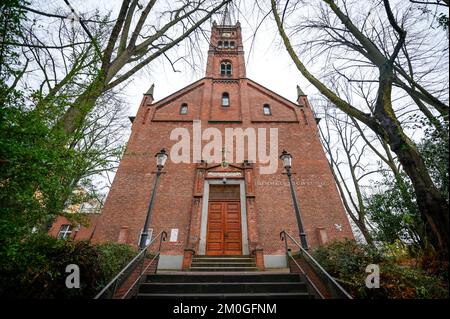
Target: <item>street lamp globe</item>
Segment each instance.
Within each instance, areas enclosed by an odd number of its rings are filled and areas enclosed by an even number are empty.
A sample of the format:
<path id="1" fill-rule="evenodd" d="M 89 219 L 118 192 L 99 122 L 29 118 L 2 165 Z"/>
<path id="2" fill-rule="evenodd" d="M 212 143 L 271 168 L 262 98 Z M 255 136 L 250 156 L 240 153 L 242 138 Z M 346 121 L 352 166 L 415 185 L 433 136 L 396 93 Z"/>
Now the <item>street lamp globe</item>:
<path id="1" fill-rule="evenodd" d="M 283 162 L 283 164 L 284 168 L 289 169 L 291 166 L 292 161 L 292 157 L 290 153 L 289 153 L 285 150 L 283 150 L 281 156 L 280 154 L 280 158 Z"/>
<path id="2" fill-rule="evenodd" d="M 155 156 L 156 157 L 157 167 L 159 168 L 163 168 L 168 157 L 167 153 L 165 149 L 160 150 Z"/>

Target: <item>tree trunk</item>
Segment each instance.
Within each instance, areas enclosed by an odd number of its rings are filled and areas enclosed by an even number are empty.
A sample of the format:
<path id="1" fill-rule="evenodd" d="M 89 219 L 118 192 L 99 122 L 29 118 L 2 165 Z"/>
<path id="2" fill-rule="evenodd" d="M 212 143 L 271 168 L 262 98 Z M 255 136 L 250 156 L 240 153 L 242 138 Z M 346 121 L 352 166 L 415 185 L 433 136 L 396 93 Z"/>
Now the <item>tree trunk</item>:
<path id="1" fill-rule="evenodd" d="M 391 89 L 392 91 L 393 73 L 392 65 L 387 63 L 380 68 L 379 87 L 377 101 L 375 109 L 375 117 L 378 123 L 383 129 L 382 135 L 390 147 L 393 152 L 397 155 L 398 159 L 406 173 L 410 178 L 416 194 L 417 202 L 423 221 L 432 231 L 430 241 L 433 246 L 438 250 L 438 254 L 445 258 L 448 256 L 449 243 L 449 220 L 448 203 L 435 186 L 431 178 L 420 154 L 413 142 L 405 135 L 399 122 L 396 117 L 392 108 Z"/>
<path id="2" fill-rule="evenodd" d="M 393 62 L 398 51 L 388 58 L 383 55 L 364 34 L 359 31 L 345 14 L 341 12 L 334 2 L 330 0 L 324 0 L 336 14 L 353 36 L 357 37 L 361 45 L 365 47 L 373 63 L 378 67 L 380 74 L 377 100 L 374 114 L 375 118 L 362 112 L 341 98 L 308 71 L 295 52 L 285 31 L 280 17 L 277 12 L 275 0 L 271 0 L 272 10 L 278 29 L 286 48 L 297 68 L 317 89 L 340 109 L 347 114 L 364 123 L 385 140 L 392 150 L 396 154 L 406 173 L 410 178 L 416 194 L 417 202 L 424 223 L 428 224 L 433 233 L 431 240 L 443 260 L 448 259 L 449 237 L 449 221 L 448 204 L 446 200 L 437 190 L 417 149 L 410 139 L 405 135 L 392 107 Z M 401 31 L 400 39 L 404 41 L 405 33 Z M 399 30 L 398 24 L 390 22 Z M 396 44 L 396 49 L 400 48 L 400 42 Z"/>
<path id="3" fill-rule="evenodd" d="M 432 231 L 429 234 L 431 243 L 443 257 L 448 256 L 449 242 L 449 222 L 448 203 L 436 188 L 428 173 L 427 169 L 416 147 L 403 133 L 398 126 L 399 124 L 387 114 L 383 112 L 382 114 L 376 114 L 386 132 L 387 141 L 392 150 L 398 157 L 398 159 L 406 173 L 410 178 L 415 191 L 418 206 L 423 220 Z"/>
<path id="4" fill-rule="evenodd" d="M 56 126 L 57 129 L 61 129 L 64 134 L 68 137 L 76 131 L 84 122 L 86 117 L 89 113 L 94 107 L 97 100 L 102 94 L 104 92 L 105 84 L 105 79 L 103 75 L 98 75 L 97 77 L 86 89 L 74 102 L 65 113 L 63 117 L 59 120 Z"/>
<path id="5" fill-rule="evenodd" d="M 357 225 L 364 237 L 368 245 L 373 246 L 374 246 L 373 239 L 364 222 L 361 222 Z"/>
<path id="6" fill-rule="evenodd" d="M 434 185 L 421 158 L 416 150 L 407 148 L 397 151 L 399 161 L 402 163 L 404 169 L 411 179 L 416 193 L 417 203 L 421 213 L 422 219 L 427 222 L 427 226 L 433 231 L 428 233 L 433 234 L 430 240 L 433 246 L 438 249 L 440 254 L 448 255 L 449 243 L 449 221 L 448 204 Z"/>

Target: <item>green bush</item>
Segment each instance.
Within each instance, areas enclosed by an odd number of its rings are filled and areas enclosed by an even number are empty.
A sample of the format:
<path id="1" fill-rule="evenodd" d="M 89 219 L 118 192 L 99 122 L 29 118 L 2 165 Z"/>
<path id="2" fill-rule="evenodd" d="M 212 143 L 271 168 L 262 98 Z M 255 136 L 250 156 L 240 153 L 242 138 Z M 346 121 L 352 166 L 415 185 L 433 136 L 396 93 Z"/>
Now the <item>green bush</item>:
<path id="1" fill-rule="evenodd" d="M 115 243 L 116 242 L 108 242 L 100 244 L 96 245 L 99 255 L 99 262 L 102 267 L 102 275 L 103 281 L 99 282 L 100 285 L 98 290 L 100 291 L 107 283 L 117 275 L 119 271 L 123 269 L 131 260 L 137 253 L 137 252 L 128 245 Z"/>
<path id="2" fill-rule="evenodd" d="M 396 263 L 396 259 L 388 256 L 381 251 L 367 245 L 358 244 L 354 241 L 348 239 L 343 241 L 335 241 L 329 244 L 316 249 L 312 253 L 314 257 L 344 288 L 356 298 L 387 298 L 391 299 L 408 298 L 448 298 L 448 282 L 439 277 L 430 275 L 424 270 L 417 267 L 407 266 L 403 266 Z M 368 274 L 364 271 L 369 264 L 377 264 L 380 268 L 380 288 L 368 289 L 365 284 L 365 280 Z"/>
<path id="3" fill-rule="evenodd" d="M 109 243 L 94 245 L 86 241 L 61 240 L 45 235 L 34 235 L 21 243 L 19 249 L 13 258 L 1 260 L 0 268 L 0 297 L 17 298 L 93 298 L 129 261 L 137 253 L 132 248 L 126 245 L 114 243 Z M 65 271 L 68 264 L 77 264 L 80 269 L 80 288 L 68 289 L 65 284 L 66 278 L 69 274 Z"/>

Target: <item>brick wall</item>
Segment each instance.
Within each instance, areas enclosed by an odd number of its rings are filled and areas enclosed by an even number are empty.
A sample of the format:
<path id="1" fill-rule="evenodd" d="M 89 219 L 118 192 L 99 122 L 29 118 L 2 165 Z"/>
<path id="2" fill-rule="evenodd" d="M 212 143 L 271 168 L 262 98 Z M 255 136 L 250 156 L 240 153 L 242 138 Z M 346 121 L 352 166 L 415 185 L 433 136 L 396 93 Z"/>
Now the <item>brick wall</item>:
<path id="1" fill-rule="evenodd" d="M 72 232 L 70 237 L 79 240 L 88 240 L 92 237 L 95 227 L 100 216 L 100 214 L 85 214 L 88 219 L 89 225 L 80 227 L 79 231 L 76 230 L 77 225 L 72 225 Z M 63 216 L 58 216 L 53 223 L 48 233 L 50 236 L 57 237 L 62 225 L 72 224 L 68 219 Z"/>
<path id="2" fill-rule="evenodd" d="M 315 119 L 306 96 L 300 96 L 296 104 L 291 102 L 253 81 L 246 78 L 240 29 L 238 24 L 233 35 L 236 42 L 236 50 L 217 51 L 214 45 L 220 37 L 217 27 L 213 28 L 212 40 L 209 52 L 206 77 L 155 103 L 151 95 L 145 95 L 132 126 L 132 131 L 125 154 L 122 159 L 94 235 L 95 241 L 120 240 L 136 246 L 144 221 L 155 178 L 155 153 L 164 147 L 169 149 L 178 141 L 170 140 L 172 129 L 185 127 L 193 138 L 193 120 L 201 120 L 202 129 L 215 127 L 223 134 L 226 128 L 278 128 L 277 158 L 283 149 L 287 149 L 293 156 L 292 172 L 304 226 L 310 246 L 316 246 L 330 240 L 353 236 L 319 138 Z M 164 168 L 157 191 L 151 222 L 154 234 L 175 228 L 179 230 L 177 242 L 163 244 L 163 254 L 188 255 L 184 253 L 185 249 L 197 249 L 200 226 L 201 208 L 203 204 L 203 189 L 194 183 L 204 183 L 198 179 L 198 163 L 175 163 L 169 159 Z M 251 174 L 244 173 L 246 182 L 252 184 L 251 194 L 247 194 L 247 222 L 251 248 L 259 254 L 284 254 L 283 244 L 279 238 L 280 231 L 285 230 L 294 236 L 299 235 L 287 177 L 279 160 L 275 174 L 261 175 L 259 169 L 261 164 L 257 162 L 252 165 Z M 232 77 L 224 77 L 218 73 L 220 62 L 225 57 L 233 63 L 235 72 Z M 230 96 L 230 107 L 221 107 L 222 92 L 228 92 Z M 178 114 L 182 103 L 188 103 L 188 115 Z M 263 115 L 263 107 L 266 103 L 270 105 L 272 116 Z M 228 158 L 229 163 L 236 165 L 236 170 L 244 171 L 243 165 Z M 203 147 L 210 141 L 202 141 Z M 192 142 L 190 153 L 192 161 Z M 212 166 L 207 164 L 206 170 Z"/>

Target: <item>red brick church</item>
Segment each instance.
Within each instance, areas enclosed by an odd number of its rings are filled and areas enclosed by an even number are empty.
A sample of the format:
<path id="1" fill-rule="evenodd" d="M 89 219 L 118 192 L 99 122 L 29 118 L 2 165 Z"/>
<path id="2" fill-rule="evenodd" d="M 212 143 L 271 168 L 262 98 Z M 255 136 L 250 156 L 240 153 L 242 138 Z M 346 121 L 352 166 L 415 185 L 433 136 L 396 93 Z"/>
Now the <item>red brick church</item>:
<path id="1" fill-rule="evenodd" d="M 280 232 L 284 230 L 298 238 L 299 231 L 287 177 L 279 156 L 284 149 L 291 152 L 293 179 L 309 247 L 316 247 L 334 239 L 353 237 L 350 226 L 318 136 L 316 120 L 306 95 L 298 88 L 298 103 L 293 103 L 247 77 L 240 24 L 214 23 L 212 29 L 205 77 L 159 101 L 153 100 L 153 86 L 144 96 L 132 125 L 131 135 L 107 199 L 92 236 L 92 241 L 115 241 L 138 246 L 153 188 L 156 169 L 155 154 L 163 148 L 167 150 L 169 155 L 158 184 L 149 229 L 154 236 L 162 230 L 168 231 L 169 239 L 163 244 L 160 268 L 179 269 L 188 267 L 191 255 L 254 255 L 259 269 L 285 267 L 284 243 L 280 239 Z M 180 146 L 183 138 L 189 139 L 183 150 Z M 279 80 L 283 81 L 282 74 L 278 74 Z"/>

